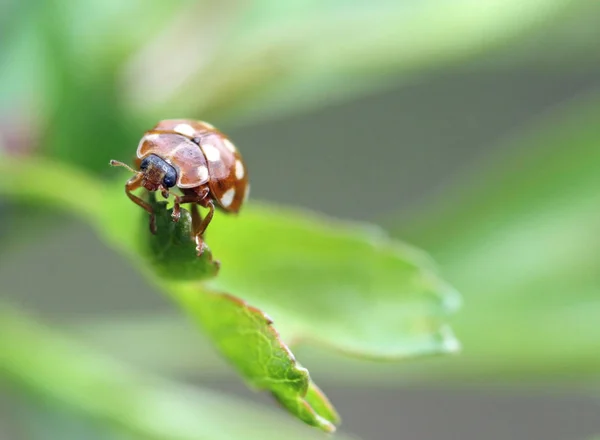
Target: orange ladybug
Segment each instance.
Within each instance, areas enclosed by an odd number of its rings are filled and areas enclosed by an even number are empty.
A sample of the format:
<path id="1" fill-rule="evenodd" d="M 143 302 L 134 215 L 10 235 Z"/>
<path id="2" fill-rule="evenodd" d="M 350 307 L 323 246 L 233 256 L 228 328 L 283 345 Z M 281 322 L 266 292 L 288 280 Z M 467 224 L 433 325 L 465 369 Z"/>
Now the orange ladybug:
<path id="1" fill-rule="evenodd" d="M 135 203 L 150 213 L 150 230 L 156 234 L 156 226 L 154 213 L 150 204 L 132 193 L 141 186 L 149 191 L 160 191 L 166 199 L 171 194 L 174 198 L 173 221 L 180 221 L 180 204 L 191 203 L 193 230 L 199 256 L 205 250 L 203 235 L 212 219 L 216 203 L 219 208 L 228 213 L 238 213 L 249 194 L 248 175 L 245 164 L 239 152 L 229 139 L 209 123 L 184 119 L 161 120 L 155 127 L 145 133 L 138 145 L 136 157 L 136 170 L 121 162 L 111 160 L 110 165 L 124 167 L 136 174 L 125 185 L 126 194 Z M 198 210 L 198 205 L 209 209 L 207 215 L 203 219 Z M 179 188 L 182 195 L 176 194 L 170 190 L 175 187 Z"/>

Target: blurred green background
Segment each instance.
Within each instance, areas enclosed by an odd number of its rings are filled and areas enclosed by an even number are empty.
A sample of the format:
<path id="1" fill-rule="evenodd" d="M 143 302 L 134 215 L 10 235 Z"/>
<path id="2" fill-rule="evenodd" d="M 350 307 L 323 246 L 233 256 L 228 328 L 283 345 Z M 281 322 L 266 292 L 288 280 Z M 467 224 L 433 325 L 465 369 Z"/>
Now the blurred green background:
<path id="1" fill-rule="evenodd" d="M 130 160 L 142 132 L 161 118 L 186 117 L 208 120 L 230 135 L 243 153 L 251 174 L 252 199 L 303 207 L 342 218 L 376 223 L 434 256 L 445 278 L 463 294 L 464 307 L 451 320 L 464 351 L 458 356 L 385 364 L 347 359 L 307 345 L 294 350 L 343 415 L 342 434 L 367 439 L 586 439 L 600 432 L 598 385 L 600 362 L 600 130 L 600 3 L 589 0 L 409 0 L 358 2 L 308 0 L 100 2 L 5 0 L 0 6 L 0 147 L 6 154 L 53 157 L 107 178 L 115 173 L 107 165 L 109 159 Z M 0 295 L 83 338 L 91 345 L 161 375 L 272 406 L 267 397 L 250 393 L 212 349 L 187 327 L 176 310 L 121 257 L 110 251 L 87 225 L 48 206 L 31 207 L 0 198 Z M 0 439 L 130 439 L 30 396 L 0 380 Z M 250 420 L 263 418 L 263 407 L 241 406 Z M 206 396 L 218 409 L 232 404 L 218 393 Z M 238 438 L 268 438 L 259 426 L 255 433 L 238 433 Z M 297 427 L 283 414 L 274 414 L 278 424 Z M 161 411 L 166 425 L 178 424 L 169 411 Z M 301 436 L 318 436 L 307 429 Z"/>

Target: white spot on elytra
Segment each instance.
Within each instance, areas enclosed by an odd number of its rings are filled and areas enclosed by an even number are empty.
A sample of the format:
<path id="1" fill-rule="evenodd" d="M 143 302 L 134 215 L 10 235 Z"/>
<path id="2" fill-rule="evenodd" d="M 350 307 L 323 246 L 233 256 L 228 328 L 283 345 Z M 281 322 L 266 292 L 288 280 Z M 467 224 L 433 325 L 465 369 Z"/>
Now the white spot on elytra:
<path id="1" fill-rule="evenodd" d="M 223 139 L 223 142 L 227 149 L 228 148 L 231 152 L 235 153 L 236 151 L 236 149 L 232 142 L 228 139 L 224 138 L 226 139 Z"/>
<path id="2" fill-rule="evenodd" d="M 211 124 L 207 122 L 203 121 L 201 121 L 199 122 L 208 128 L 211 129 L 215 129 L 215 127 Z"/>
<path id="3" fill-rule="evenodd" d="M 243 165 L 241 161 L 239 160 L 237 160 L 235 164 L 235 174 L 237 179 L 239 180 L 243 179 L 243 178 L 245 174 L 245 170 Z"/>
<path id="4" fill-rule="evenodd" d="M 189 137 L 193 137 L 195 134 L 195 130 L 191 125 L 183 123 L 176 125 L 173 130 L 178 133 L 182 134 Z"/>
<path id="5" fill-rule="evenodd" d="M 156 133 L 152 133 L 145 136 L 143 140 L 149 141 L 152 142 L 156 141 L 159 137 L 160 135 Z"/>
<path id="6" fill-rule="evenodd" d="M 230 188 L 223 194 L 220 200 L 221 204 L 225 207 L 227 208 L 232 204 L 235 194 L 235 188 Z"/>
<path id="7" fill-rule="evenodd" d="M 217 148 L 210 144 L 202 144 L 202 149 L 206 157 L 209 161 L 215 162 L 220 160 L 221 159 L 219 150 Z"/>
<path id="8" fill-rule="evenodd" d="M 203 181 L 208 179 L 209 174 L 208 169 L 206 166 L 199 166 L 197 171 L 199 179 Z"/>

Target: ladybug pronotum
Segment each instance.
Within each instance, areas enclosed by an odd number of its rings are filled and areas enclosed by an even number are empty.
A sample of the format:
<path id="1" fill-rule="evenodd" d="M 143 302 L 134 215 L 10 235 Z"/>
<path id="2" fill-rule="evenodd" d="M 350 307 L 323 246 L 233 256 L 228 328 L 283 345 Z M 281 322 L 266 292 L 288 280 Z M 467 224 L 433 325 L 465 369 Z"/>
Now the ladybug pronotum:
<path id="1" fill-rule="evenodd" d="M 172 214 L 173 221 L 180 221 L 180 204 L 191 203 L 193 233 L 196 241 L 198 256 L 205 250 L 203 235 L 213 216 L 216 202 L 217 207 L 228 213 L 238 213 L 249 194 L 248 174 L 241 155 L 228 138 L 209 123 L 183 119 L 161 120 L 155 127 L 145 133 L 138 145 L 136 157 L 136 165 L 139 171 L 133 169 L 124 163 L 112 160 L 111 165 L 124 167 L 136 174 L 125 185 L 126 194 L 135 203 L 150 213 L 150 230 L 156 234 L 156 227 L 154 213 L 150 204 L 133 194 L 135 190 L 142 187 L 149 191 L 160 191 L 166 199 L 170 194 L 175 198 Z M 198 209 L 198 205 L 209 209 L 207 215 L 202 219 Z M 171 192 L 173 187 L 178 187 L 182 195 Z"/>

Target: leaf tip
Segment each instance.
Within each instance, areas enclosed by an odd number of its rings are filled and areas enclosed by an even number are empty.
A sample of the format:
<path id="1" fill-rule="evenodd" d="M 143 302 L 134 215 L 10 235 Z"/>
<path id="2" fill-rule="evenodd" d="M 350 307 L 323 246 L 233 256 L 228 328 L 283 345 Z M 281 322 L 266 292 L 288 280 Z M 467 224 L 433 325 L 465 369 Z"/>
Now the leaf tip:
<path id="1" fill-rule="evenodd" d="M 147 228 L 147 216 L 144 217 L 142 242 L 146 259 L 154 268 L 157 274 L 166 279 L 173 279 L 179 281 L 198 281 L 214 277 L 218 274 L 220 267 L 219 261 L 213 259 L 211 250 L 205 244 L 203 253 L 198 256 L 192 232 L 193 228 L 191 214 L 186 210 L 181 208 L 179 221 L 175 222 L 172 218 L 173 209 L 168 207 L 167 202 L 157 201 L 154 193 L 150 193 L 149 201 L 155 214 L 156 224 L 156 234 L 150 233 Z"/>
<path id="2" fill-rule="evenodd" d="M 323 418 L 335 425 L 339 425 L 341 422 L 341 417 L 323 391 L 311 380 L 305 397 L 307 401 L 317 412 Z"/>

